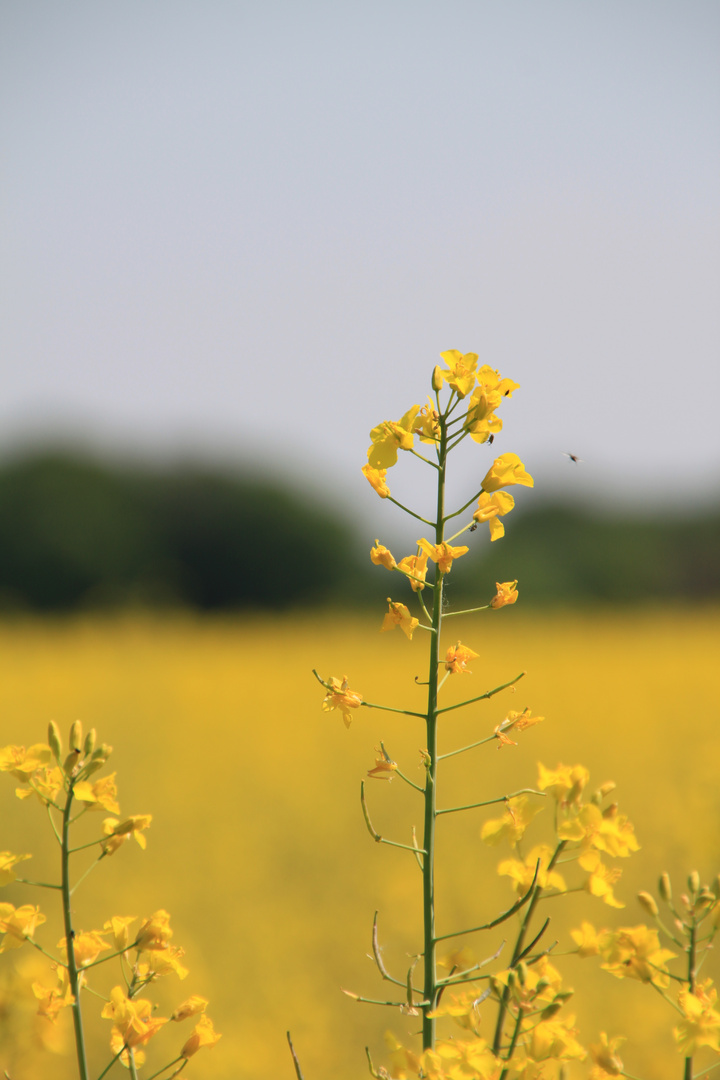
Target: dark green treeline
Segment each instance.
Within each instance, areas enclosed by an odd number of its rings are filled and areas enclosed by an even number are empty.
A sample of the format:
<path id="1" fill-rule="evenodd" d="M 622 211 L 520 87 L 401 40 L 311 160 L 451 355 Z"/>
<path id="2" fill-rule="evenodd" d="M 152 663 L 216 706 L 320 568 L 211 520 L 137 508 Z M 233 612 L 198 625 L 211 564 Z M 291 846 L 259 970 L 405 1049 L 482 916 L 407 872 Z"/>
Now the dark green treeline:
<path id="1" fill-rule="evenodd" d="M 180 466 L 164 470 L 112 467 L 78 456 L 48 452 L 6 462 L 0 469 L 0 611 L 64 612 L 80 607 L 187 606 L 206 611 L 376 601 L 389 595 L 407 601 L 402 582 L 369 562 L 370 536 L 358 547 L 361 529 L 331 516 L 309 496 L 281 484 L 201 467 Z M 481 603 L 494 593 L 494 582 L 519 578 L 523 605 L 601 603 L 627 604 L 658 600 L 706 601 L 720 598 L 720 513 L 674 520 L 594 517 L 572 508 L 542 504 L 536 509 L 506 517 L 506 537 L 490 545 L 486 525 L 462 539 L 482 556 L 457 562 L 448 581 L 454 601 Z"/>

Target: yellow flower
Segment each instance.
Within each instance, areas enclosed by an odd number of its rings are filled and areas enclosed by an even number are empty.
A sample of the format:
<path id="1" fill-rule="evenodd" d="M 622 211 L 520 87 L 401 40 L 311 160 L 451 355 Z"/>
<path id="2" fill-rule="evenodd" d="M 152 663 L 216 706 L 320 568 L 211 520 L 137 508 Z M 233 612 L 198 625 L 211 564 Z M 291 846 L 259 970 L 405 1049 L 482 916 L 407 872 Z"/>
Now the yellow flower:
<path id="1" fill-rule="evenodd" d="M 342 681 L 333 676 L 329 680 L 329 688 L 322 705 L 324 711 L 340 710 L 346 727 L 350 727 L 351 719 L 351 714 L 350 710 L 359 708 L 363 700 L 360 694 L 349 689 L 347 677 L 343 676 Z"/>
<path id="2" fill-rule="evenodd" d="M 99 931 L 90 931 L 88 932 L 78 932 L 73 939 L 73 950 L 77 967 L 81 968 L 95 962 L 102 951 L 112 948 L 104 939 L 106 933 Z M 62 950 L 63 955 L 67 958 L 67 944 L 64 936 L 58 943 L 58 948 Z"/>
<path id="3" fill-rule="evenodd" d="M 45 806 L 48 802 L 53 802 L 57 794 L 63 786 L 65 775 L 58 766 L 50 767 L 44 764 L 36 770 L 28 782 L 32 782 L 32 787 L 16 789 L 15 795 L 22 800 L 36 795 Z"/>
<path id="4" fill-rule="evenodd" d="M 527 796 L 522 795 L 513 797 L 507 801 L 506 808 L 501 818 L 485 821 L 481 831 L 481 839 L 489 845 L 494 846 L 506 839 L 513 849 L 522 838 L 526 829 L 535 816 L 544 808 L 536 803 L 531 803 Z"/>
<path id="5" fill-rule="evenodd" d="M 389 570 L 393 570 L 397 565 L 391 552 L 376 539 L 375 545 L 371 550 L 370 555 L 372 563 L 376 565 L 383 565 Z"/>
<path id="6" fill-rule="evenodd" d="M 74 1004 L 75 999 L 70 989 L 68 972 L 66 967 L 57 967 L 59 982 L 58 986 L 48 989 L 38 982 L 32 983 L 32 990 L 35 997 L 39 1002 L 38 1015 L 42 1016 L 55 1023 L 61 1010 L 65 1007 Z"/>
<path id="7" fill-rule="evenodd" d="M 366 464 L 361 470 L 371 485 L 381 498 L 387 498 L 391 493 L 386 481 L 387 469 L 374 469 L 370 464 Z"/>
<path id="8" fill-rule="evenodd" d="M 408 577 L 412 589 L 416 592 L 424 590 L 427 571 L 427 554 L 423 552 L 417 555 L 404 557 L 398 565 L 398 569 Z"/>
<path id="9" fill-rule="evenodd" d="M 514 881 L 516 890 L 522 896 L 530 887 L 534 878 L 537 865 L 539 860 L 539 865 L 536 882 L 541 888 L 551 887 L 562 892 L 566 890 L 566 885 L 562 876 L 556 870 L 548 870 L 549 863 L 552 856 L 552 849 L 547 845 L 536 845 L 523 862 L 517 859 L 509 859 L 500 863 L 497 871 L 500 876 L 508 876 Z"/>
<path id="10" fill-rule="evenodd" d="M 115 951 L 123 951 L 131 947 L 134 941 L 129 932 L 129 927 L 137 920 L 137 916 L 129 917 L 124 917 L 114 916 L 104 924 L 104 932 L 112 933 Z"/>
<path id="11" fill-rule="evenodd" d="M 414 431 L 419 437 L 421 441 L 428 443 L 435 443 L 439 441 L 440 437 L 439 416 L 432 404 L 430 404 L 422 407 L 414 425 Z"/>
<path id="12" fill-rule="evenodd" d="M 420 407 L 416 405 L 410 408 L 398 422 L 385 421 L 375 427 L 370 433 L 372 444 L 368 451 L 368 462 L 373 469 L 380 470 L 396 465 L 398 449 L 409 450 L 413 449 L 413 428 L 416 416 L 419 411 Z"/>
<path id="13" fill-rule="evenodd" d="M 48 763 L 51 757 L 51 751 L 49 746 L 45 744 L 34 744 L 27 749 L 23 746 L 9 745 L 0 749 L 0 772 L 8 772 L 25 783 L 29 782 L 32 773 L 43 765 Z"/>
<path id="14" fill-rule="evenodd" d="M 678 1051 L 686 1057 L 691 1057 L 700 1047 L 708 1047 L 720 1053 L 720 1014 L 715 1007 L 717 1000 L 717 992 L 712 987 L 712 980 L 708 979 L 697 983 L 693 994 L 686 986 L 679 991 L 678 1001 L 685 1018 L 673 1029 Z"/>
<path id="15" fill-rule="evenodd" d="M 119 814 L 121 810 L 116 798 L 117 790 L 115 782 L 115 772 L 91 784 L 87 781 L 81 781 L 75 784 L 73 791 L 75 799 L 91 805 L 93 809 L 104 809 L 110 813 Z"/>
<path id="16" fill-rule="evenodd" d="M 446 542 L 436 545 L 431 544 L 427 539 L 421 538 L 418 542 L 418 547 L 430 558 L 438 565 L 438 571 L 442 574 L 448 574 L 452 568 L 453 560 L 462 556 L 470 549 L 466 546 L 460 546 L 454 547 Z"/>
<path id="17" fill-rule="evenodd" d="M 545 720 L 543 716 L 532 717 L 531 710 L 528 706 L 521 712 L 511 710 L 499 727 L 502 732 L 513 730 L 517 732 L 521 732 L 530 727 Z"/>
<path id="18" fill-rule="evenodd" d="M 594 1065 L 589 1075 L 589 1080 L 605 1080 L 606 1077 L 622 1075 L 624 1067 L 623 1062 L 616 1053 L 617 1047 L 626 1039 L 621 1036 L 608 1040 L 606 1032 L 600 1032 L 600 1042 L 596 1044 L 589 1044 L 589 1049 Z"/>
<path id="19" fill-rule="evenodd" d="M 583 887 L 592 895 L 600 898 L 609 906 L 616 908 L 624 908 L 625 904 L 617 900 L 614 896 L 612 887 L 621 875 L 622 871 L 618 868 L 608 868 L 601 860 L 599 853 L 595 851 L 590 851 L 580 858 L 579 863 L 582 868 L 591 872 Z"/>
<path id="20" fill-rule="evenodd" d="M 103 822 L 103 833 L 109 838 L 103 842 L 102 848 L 104 855 L 111 855 L 126 841 L 133 836 L 141 848 L 145 849 L 148 843 L 142 832 L 150 826 L 152 819 L 152 815 L 134 815 L 120 823 L 116 818 L 106 818 Z"/>
<path id="21" fill-rule="evenodd" d="M 478 508 L 473 515 L 473 519 L 478 522 L 488 522 L 491 542 L 503 536 L 505 531 L 504 526 L 498 519 L 511 511 L 515 505 L 513 496 L 504 491 L 497 491 L 492 494 L 482 492 L 478 500 Z"/>
<path id="22" fill-rule="evenodd" d="M 211 1048 L 215 1046 L 222 1036 L 214 1031 L 213 1024 L 209 1017 L 203 1015 L 196 1025 L 193 1032 L 182 1048 L 180 1055 L 186 1059 L 191 1057 L 200 1049 L 206 1047 Z"/>
<path id="23" fill-rule="evenodd" d="M 459 397 L 464 398 L 472 389 L 476 380 L 476 371 L 478 359 L 478 355 L 473 353 L 462 354 L 459 350 L 449 350 L 439 354 L 448 365 L 448 369 L 440 372 L 448 385 L 458 393 Z"/>
<path id="24" fill-rule="evenodd" d="M 175 1010 L 169 1020 L 180 1022 L 200 1013 L 204 1013 L 206 1008 L 209 1003 L 207 999 L 198 995 L 193 995 L 188 999 Z"/>
<path id="25" fill-rule="evenodd" d="M 15 855 L 10 851 L 0 852 L 0 887 L 8 884 L 16 879 L 14 867 L 20 862 L 24 861 L 33 857 L 29 854 Z"/>
<path id="26" fill-rule="evenodd" d="M 136 998 L 132 999 L 127 998 L 121 987 L 117 986 L 111 991 L 110 1000 L 103 1008 L 101 1017 L 114 1020 L 110 1042 L 113 1053 L 117 1054 L 125 1047 L 121 1058 L 126 1065 L 129 1059 L 127 1049 L 145 1045 L 169 1019 L 161 1017 L 153 1017 L 153 1005 L 149 1000 Z M 141 1052 L 133 1054 L 136 1065 L 141 1064 L 145 1056 Z"/>
<path id="27" fill-rule="evenodd" d="M 4 935 L 0 941 L 0 952 L 18 948 L 28 939 L 32 939 L 36 928 L 46 921 L 46 917 L 40 912 L 39 907 L 27 904 L 17 908 L 8 903 L 0 903 L 0 935 Z"/>
<path id="28" fill-rule="evenodd" d="M 511 582 L 496 583 L 497 592 L 490 602 L 490 606 L 494 609 L 498 609 L 504 606 L 514 604 L 517 600 L 518 596 L 517 585 L 517 579 Z"/>
<path id="29" fill-rule="evenodd" d="M 182 948 L 175 946 L 168 946 L 164 949 L 141 953 L 142 959 L 137 963 L 136 968 L 139 977 L 144 981 L 149 981 L 156 976 L 160 977 L 174 972 L 180 980 L 185 979 L 189 973 L 188 969 L 180 962 L 185 954 Z"/>
<path id="30" fill-rule="evenodd" d="M 139 952 L 163 951 L 167 948 L 173 933 L 169 925 L 170 915 L 164 909 L 160 909 L 141 925 L 136 940 L 136 946 Z"/>
<path id="31" fill-rule="evenodd" d="M 419 625 L 419 620 L 411 615 L 407 606 L 401 603 L 392 601 L 390 597 L 386 599 L 390 607 L 389 612 L 385 615 L 381 631 L 388 631 L 394 629 L 397 625 L 401 628 L 407 637 L 411 640 L 415 628 Z"/>
<path id="32" fill-rule="evenodd" d="M 578 804 L 581 798 L 582 792 L 589 780 L 589 772 L 582 764 L 570 767 L 559 764 L 555 770 L 549 770 L 542 763 L 538 763 L 539 774 L 538 787 L 544 791 L 549 791 L 558 802 L 563 806 Z"/>
<path id="33" fill-rule="evenodd" d="M 551 1060 L 583 1060 L 586 1056 L 586 1051 L 575 1037 L 576 1031 L 572 1026 L 575 1017 L 569 1017 L 564 1020 L 552 1020 L 542 1021 L 533 1028 L 525 1045 L 525 1052 L 531 1061 L 535 1063 Z M 542 1073 L 536 1072 L 532 1075 L 539 1077 Z"/>
<path id="34" fill-rule="evenodd" d="M 376 760 L 375 767 L 367 772 L 368 777 L 391 780 L 398 766 L 396 762 L 392 761 L 381 745 L 380 749 L 376 748 L 376 753 L 381 754 Z"/>
<path id="35" fill-rule="evenodd" d="M 664 990 L 669 984 L 669 975 L 666 964 L 675 954 L 659 945 L 658 930 L 650 929 L 644 925 L 622 928 L 614 932 L 606 932 L 601 952 L 604 961 L 601 966 L 612 974 L 619 978 L 629 977 L 644 982 L 650 982 Z"/>
<path id="36" fill-rule="evenodd" d="M 571 930 L 571 935 L 573 939 L 578 947 L 577 954 L 582 958 L 599 955 L 607 945 L 609 940 L 609 932 L 605 930 L 597 932 L 591 923 L 583 921 L 579 930 Z"/>
<path id="37" fill-rule="evenodd" d="M 456 645 L 448 648 L 445 661 L 445 669 L 452 674 L 459 673 L 470 673 L 467 668 L 468 663 L 480 655 L 466 646 L 464 646 L 458 641 Z"/>
<path id="38" fill-rule="evenodd" d="M 534 486 L 534 479 L 525 471 L 525 467 L 518 456 L 513 453 L 507 453 L 497 458 L 483 480 L 481 486 L 485 492 L 491 493 L 505 487 L 513 485 Z"/>
<path id="39" fill-rule="evenodd" d="M 640 849 L 635 837 L 633 827 L 625 816 L 618 813 L 616 803 L 601 811 L 599 807 L 592 803 L 583 806 L 575 813 L 569 815 L 562 820 L 558 829 L 558 838 L 581 843 L 584 850 L 594 848 L 615 857 L 626 857 Z"/>

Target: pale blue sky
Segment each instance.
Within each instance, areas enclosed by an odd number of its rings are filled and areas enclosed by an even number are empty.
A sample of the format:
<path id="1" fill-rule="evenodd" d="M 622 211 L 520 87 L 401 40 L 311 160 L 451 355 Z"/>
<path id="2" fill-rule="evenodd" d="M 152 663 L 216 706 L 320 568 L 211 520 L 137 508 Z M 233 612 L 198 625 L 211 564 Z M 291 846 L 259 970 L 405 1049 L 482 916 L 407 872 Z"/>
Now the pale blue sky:
<path id="1" fill-rule="evenodd" d="M 720 332 L 720 6 L 713 0 L 347 0 L 297 2 L 4 0 L 0 7 L 2 301 L 0 427 L 4 447 L 51 432 L 72 431 L 104 445 L 163 456 L 192 450 L 223 458 L 290 453 L 295 472 L 311 471 L 374 518 L 377 501 L 359 473 L 372 425 L 424 399 L 431 368 L 442 349 L 472 350 L 523 386 L 503 411 L 507 427 L 496 447 L 521 453 L 542 489 L 666 501 L 669 509 L 707 497 L 720 476 L 717 411 Z M 483 474 L 492 455 L 480 448 L 463 475 Z M 569 467 L 563 449 L 585 458 L 582 468 Z"/>

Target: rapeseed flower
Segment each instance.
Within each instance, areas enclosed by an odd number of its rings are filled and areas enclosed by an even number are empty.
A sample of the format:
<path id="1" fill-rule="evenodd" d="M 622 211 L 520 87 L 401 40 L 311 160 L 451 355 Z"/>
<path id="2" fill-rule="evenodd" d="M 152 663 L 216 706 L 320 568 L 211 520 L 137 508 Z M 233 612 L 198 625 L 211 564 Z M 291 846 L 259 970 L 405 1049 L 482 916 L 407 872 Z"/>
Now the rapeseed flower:
<path id="1" fill-rule="evenodd" d="M 146 848 L 148 842 L 142 832 L 150 826 L 152 819 L 152 815 L 134 815 L 120 823 L 116 818 L 106 818 L 103 822 L 103 833 L 109 838 L 103 842 L 102 847 L 104 855 L 111 855 L 121 847 L 123 843 L 133 837 L 142 849 Z"/>
<path id="2" fill-rule="evenodd" d="M 508 486 L 519 485 L 534 487 L 534 482 L 532 476 L 526 472 L 525 467 L 517 454 L 507 453 L 497 458 L 483 480 L 481 486 L 486 493 L 491 493 Z"/>
<path id="3" fill-rule="evenodd" d="M 467 668 L 468 663 L 480 655 L 466 646 L 464 646 L 458 641 L 456 645 L 448 648 L 445 660 L 445 670 L 452 674 L 459 673 L 470 673 Z"/>
<path id="4" fill-rule="evenodd" d="M 393 570 L 397 565 L 394 558 L 389 550 L 376 539 L 375 545 L 371 550 L 370 555 L 372 563 L 376 565 L 383 565 L 389 570 Z"/>
<path id="5" fill-rule="evenodd" d="M 626 1039 L 621 1036 L 609 1040 L 606 1032 L 600 1032 L 600 1042 L 596 1044 L 589 1044 L 589 1051 L 594 1064 L 589 1075 L 589 1080 L 603 1080 L 607 1077 L 622 1075 L 624 1070 L 623 1062 L 617 1054 L 617 1047 Z"/>
<path id="6" fill-rule="evenodd" d="M 427 555 L 424 551 L 419 554 L 404 557 L 397 565 L 399 570 L 408 577 L 411 587 L 415 592 L 424 590 L 427 571 Z"/>
<path id="7" fill-rule="evenodd" d="M 204 1013 L 209 1001 L 200 995 L 193 995 L 179 1006 L 171 1015 L 170 1020 L 179 1022 L 189 1018 L 200 1013 Z"/>
<path id="8" fill-rule="evenodd" d="M 418 542 L 418 546 L 425 555 L 431 559 L 437 564 L 439 573 L 444 575 L 450 572 L 452 568 L 453 561 L 468 552 L 469 548 L 466 546 L 458 546 L 454 547 L 444 541 L 436 545 L 431 544 L 427 539 L 421 538 Z"/>
<path id="9" fill-rule="evenodd" d="M 0 942 L 0 952 L 20 948 L 27 939 L 32 939 L 36 928 L 46 922 L 46 917 L 40 911 L 39 907 L 27 904 L 17 908 L 9 903 L 0 903 L 0 934 L 2 938 Z"/>
<path id="10" fill-rule="evenodd" d="M 206 1047 L 211 1048 L 216 1045 L 222 1036 L 214 1031 L 213 1024 L 209 1017 L 203 1014 L 194 1029 L 191 1035 L 184 1045 L 180 1053 L 180 1057 L 189 1058 L 202 1048 Z"/>
<path id="11" fill-rule="evenodd" d="M 614 932 L 608 931 L 602 941 L 601 954 L 603 959 L 602 968 L 619 978 L 632 978 L 644 982 L 649 982 L 662 989 L 666 988 L 670 981 L 666 961 L 674 957 L 674 953 L 660 946 L 658 932 L 644 925 L 622 928 Z"/>
<path id="12" fill-rule="evenodd" d="M 708 1047 L 720 1053 L 720 1013 L 715 1007 L 717 1003 L 717 992 L 712 986 L 712 979 L 696 983 L 694 992 L 690 992 L 689 988 L 683 987 L 678 993 L 678 1003 L 684 1019 L 673 1029 L 678 1051 L 686 1057 L 692 1056 L 700 1047 Z"/>
<path id="13" fill-rule="evenodd" d="M 398 625 L 406 635 L 411 641 L 414 630 L 419 624 L 419 620 L 411 615 L 407 606 L 401 603 L 392 601 L 391 598 L 386 598 L 389 605 L 389 610 L 386 614 L 380 632 L 392 630 Z"/>
<path id="14" fill-rule="evenodd" d="M 497 592 L 490 602 L 491 608 L 498 609 L 504 606 L 513 604 L 518 600 L 517 579 L 511 582 L 496 583 Z"/>
<path id="15" fill-rule="evenodd" d="M 391 493 L 386 481 L 387 469 L 374 469 L 371 465 L 367 464 L 361 470 L 368 481 L 381 498 L 387 498 Z"/>
<path id="16" fill-rule="evenodd" d="M 38 1015 L 42 1016 L 55 1023 L 61 1010 L 75 1003 L 75 998 L 70 989 L 68 970 L 63 965 L 56 968 L 59 982 L 57 986 L 49 989 L 38 982 L 32 982 L 32 990 L 35 997 L 39 1002 Z"/>
<path id="17" fill-rule="evenodd" d="M 440 373 L 449 386 L 458 393 L 459 397 L 463 398 L 472 390 L 476 380 L 476 371 L 478 359 L 478 354 L 472 353 L 463 354 L 458 350 L 448 350 L 439 354 L 448 366 L 446 370 L 441 369 Z"/>
<path id="18" fill-rule="evenodd" d="M 28 783 L 33 773 L 39 768 L 49 762 L 51 755 L 50 747 L 45 744 L 34 744 L 27 749 L 23 746 L 9 745 L 0 749 L 0 772 L 8 772 L 23 782 Z"/>
<path id="19" fill-rule="evenodd" d="M 567 891 L 564 878 L 557 871 L 548 869 L 549 863 L 553 853 L 548 845 L 542 844 L 534 847 L 523 862 L 518 859 L 508 859 L 500 863 L 497 871 L 500 876 L 509 876 L 515 884 L 515 888 L 519 895 L 523 895 L 530 887 L 534 879 L 541 888 L 553 888 L 561 892 Z"/>
<path id="20" fill-rule="evenodd" d="M 345 726 L 349 728 L 351 721 L 351 710 L 359 708 L 363 700 L 360 694 L 349 689 L 347 677 L 343 676 L 342 681 L 333 676 L 328 680 L 328 684 L 324 684 L 328 687 L 326 696 L 321 704 L 324 711 L 340 710 Z"/>
<path id="21" fill-rule="evenodd" d="M 104 939 L 108 935 L 103 931 L 92 931 L 86 932 L 82 931 L 75 934 L 73 941 L 73 951 L 77 968 L 84 967 L 95 962 L 102 951 L 112 948 Z M 67 959 L 67 943 L 64 936 L 58 943 L 58 947 Z"/>
<path id="22" fill-rule="evenodd" d="M 473 519 L 479 523 L 488 522 L 491 541 L 501 538 L 505 532 L 504 524 L 498 519 L 511 511 L 515 505 L 513 496 L 505 491 L 499 490 L 491 494 L 483 491 L 478 500 L 478 508 L 473 515 Z"/>
<path id="23" fill-rule="evenodd" d="M 570 767 L 559 764 L 555 770 L 549 770 L 542 763 L 538 763 L 539 776 L 538 781 L 538 787 L 544 791 L 549 791 L 560 805 L 564 807 L 570 805 L 579 804 L 582 793 L 589 780 L 589 771 L 583 765 L 577 765 Z"/>
<path id="24" fill-rule="evenodd" d="M 33 857 L 29 854 L 16 855 L 10 852 L 0 852 L 0 887 L 8 884 L 16 879 L 14 867 L 19 863 Z"/>
<path id="25" fill-rule="evenodd" d="M 74 796 L 78 801 L 86 803 L 90 809 L 103 809 L 114 814 L 120 814 L 120 807 L 117 801 L 117 788 L 115 782 L 116 773 L 112 773 L 93 783 L 86 781 L 80 781 L 76 783 L 73 789 Z"/>
<path id="26" fill-rule="evenodd" d="M 413 429 L 416 416 L 420 409 L 419 405 L 414 405 L 403 415 L 399 421 L 385 421 L 373 428 L 370 434 L 372 443 L 368 451 L 368 463 L 375 470 L 385 470 L 395 465 L 397 461 L 398 450 L 412 450 L 414 438 Z"/>
<path id="27" fill-rule="evenodd" d="M 544 807 L 530 801 L 527 796 L 521 795 L 508 799 L 505 810 L 502 817 L 484 822 L 481 832 L 481 840 L 494 847 L 505 839 L 513 849 L 521 841 L 528 826 L 537 814 L 541 812 Z"/>

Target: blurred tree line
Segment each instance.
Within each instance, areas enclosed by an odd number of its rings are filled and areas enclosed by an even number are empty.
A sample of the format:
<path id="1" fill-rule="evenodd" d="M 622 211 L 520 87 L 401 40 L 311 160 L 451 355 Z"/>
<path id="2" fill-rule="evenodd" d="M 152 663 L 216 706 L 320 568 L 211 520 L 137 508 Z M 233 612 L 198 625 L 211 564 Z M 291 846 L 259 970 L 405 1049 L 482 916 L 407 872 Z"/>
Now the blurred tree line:
<path id="1" fill-rule="evenodd" d="M 0 610 L 58 612 L 84 607 L 187 605 L 204 611 L 378 601 L 391 593 L 395 599 L 405 599 L 403 590 L 367 557 L 373 537 L 359 546 L 357 527 L 330 515 L 307 494 L 268 480 L 197 466 L 181 466 L 160 470 L 110 466 L 72 454 L 44 452 L 9 461 L 0 467 Z M 454 600 L 478 602 L 494 593 L 493 583 L 519 577 L 523 604 L 630 603 L 651 600 L 704 600 L 720 598 L 720 512 L 680 520 L 596 516 L 564 506 L 543 505 L 507 519 L 506 538 L 490 545 L 485 525 L 461 540 L 482 551 L 482 558 L 458 561 L 449 580 Z"/>

